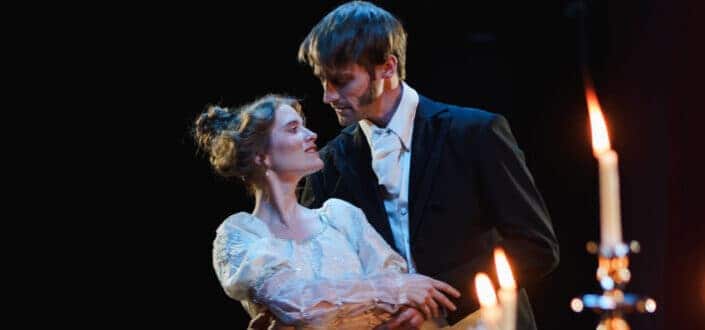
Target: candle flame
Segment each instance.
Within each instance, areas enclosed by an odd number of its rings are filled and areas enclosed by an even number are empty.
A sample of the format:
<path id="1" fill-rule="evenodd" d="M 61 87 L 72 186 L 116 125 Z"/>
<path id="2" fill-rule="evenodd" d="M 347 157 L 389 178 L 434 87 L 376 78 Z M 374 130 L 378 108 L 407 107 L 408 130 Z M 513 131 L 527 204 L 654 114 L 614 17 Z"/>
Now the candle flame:
<path id="1" fill-rule="evenodd" d="M 500 285 L 502 288 L 511 289 L 516 289 L 516 284 L 508 261 L 504 252 L 502 248 L 496 248 L 494 251 L 494 255 L 495 263 L 497 271 L 497 275 L 499 279 Z"/>
<path id="2" fill-rule="evenodd" d="M 482 307 L 488 307 L 497 305 L 497 300 L 495 292 L 492 284 L 488 276 L 484 273 L 478 273 L 475 278 L 475 284 L 477 293 L 480 303 Z"/>
<path id="3" fill-rule="evenodd" d="M 585 90 L 591 127 L 593 152 L 596 156 L 611 149 L 610 142 L 606 125 L 596 93 L 592 87 L 589 87 Z"/>

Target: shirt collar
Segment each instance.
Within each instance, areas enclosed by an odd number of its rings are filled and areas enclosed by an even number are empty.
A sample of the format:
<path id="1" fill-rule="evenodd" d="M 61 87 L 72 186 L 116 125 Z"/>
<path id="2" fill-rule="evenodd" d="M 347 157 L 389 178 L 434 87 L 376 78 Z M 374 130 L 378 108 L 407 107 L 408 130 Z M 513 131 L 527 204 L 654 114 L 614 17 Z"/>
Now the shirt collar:
<path id="1" fill-rule="evenodd" d="M 406 150 L 410 150 L 411 146 L 411 141 L 413 130 L 413 123 L 416 111 L 419 101 L 419 97 L 416 91 L 403 81 L 401 83 L 402 91 L 401 99 L 391 119 L 387 126 L 387 128 L 391 130 L 398 136 L 399 136 L 403 145 Z M 362 119 L 359 123 L 371 147 L 372 145 L 371 140 L 372 130 L 379 128 L 367 119 Z"/>

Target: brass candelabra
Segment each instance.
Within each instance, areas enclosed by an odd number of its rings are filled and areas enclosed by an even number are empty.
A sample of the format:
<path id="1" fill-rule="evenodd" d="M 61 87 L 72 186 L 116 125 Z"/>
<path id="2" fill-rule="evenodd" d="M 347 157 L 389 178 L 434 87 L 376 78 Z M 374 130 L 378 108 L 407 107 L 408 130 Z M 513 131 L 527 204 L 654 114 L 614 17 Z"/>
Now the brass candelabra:
<path id="1" fill-rule="evenodd" d="M 580 312 L 585 308 L 593 310 L 602 316 L 596 330 L 630 330 L 629 326 L 624 318 L 625 314 L 634 312 L 643 313 L 653 313 L 656 309 L 656 303 L 652 298 L 630 293 L 625 293 L 624 289 L 630 280 L 632 275 L 629 269 L 629 253 L 640 253 L 640 244 L 636 241 L 632 241 L 629 245 L 621 243 L 613 247 L 598 246 L 596 242 L 588 242 L 587 247 L 588 252 L 598 255 L 598 267 L 596 273 L 596 277 L 603 290 L 602 294 L 588 294 L 572 299 L 571 308 L 576 312 Z"/>

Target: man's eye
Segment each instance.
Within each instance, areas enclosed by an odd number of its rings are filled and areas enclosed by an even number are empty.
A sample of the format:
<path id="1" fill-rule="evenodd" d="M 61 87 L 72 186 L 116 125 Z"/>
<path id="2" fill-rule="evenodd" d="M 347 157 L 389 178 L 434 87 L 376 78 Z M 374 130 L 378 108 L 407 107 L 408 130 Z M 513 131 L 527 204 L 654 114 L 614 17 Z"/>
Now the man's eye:
<path id="1" fill-rule="evenodd" d="M 342 86 L 346 84 L 347 84 L 348 80 L 346 79 L 337 79 L 334 82 L 333 81 L 334 85 L 338 86 Z"/>
<path id="2" fill-rule="evenodd" d="M 340 78 L 331 78 L 327 80 L 329 81 L 328 82 L 333 85 L 339 87 L 346 84 L 348 81 L 348 79 Z"/>

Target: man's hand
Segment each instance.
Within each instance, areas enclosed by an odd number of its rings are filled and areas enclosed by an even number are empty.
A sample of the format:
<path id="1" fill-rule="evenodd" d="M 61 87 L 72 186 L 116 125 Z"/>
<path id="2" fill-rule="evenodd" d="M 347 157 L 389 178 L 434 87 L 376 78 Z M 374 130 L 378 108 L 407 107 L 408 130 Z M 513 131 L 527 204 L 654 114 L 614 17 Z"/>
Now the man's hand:
<path id="1" fill-rule="evenodd" d="M 456 289 L 444 282 L 419 274 L 407 274 L 403 279 L 403 285 L 401 289 L 409 301 L 409 305 L 413 306 L 419 311 L 424 313 L 424 319 L 431 319 L 441 316 L 442 307 L 455 312 L 456 306 L 445 296 L 448 295 L 456 298 L 460 298 L 460 292 Z"/>
<path id="2" fill-rule="evenodd" d="M 424 316 L 421 312 L 414 308 L 408 307 L 402 307 L 400 310 L 393 318 L 377 327 L 376 330 L 400 330 L 413 329 L 411 330 L 419 329 L 421 325 L 424 321 Z"/>

